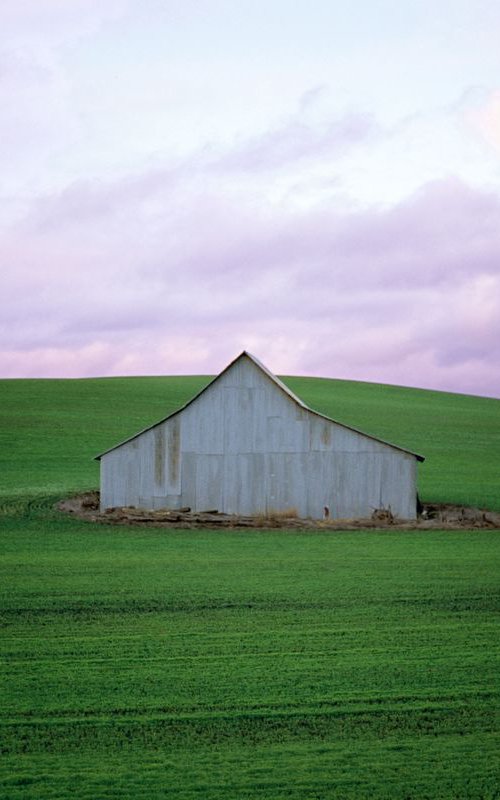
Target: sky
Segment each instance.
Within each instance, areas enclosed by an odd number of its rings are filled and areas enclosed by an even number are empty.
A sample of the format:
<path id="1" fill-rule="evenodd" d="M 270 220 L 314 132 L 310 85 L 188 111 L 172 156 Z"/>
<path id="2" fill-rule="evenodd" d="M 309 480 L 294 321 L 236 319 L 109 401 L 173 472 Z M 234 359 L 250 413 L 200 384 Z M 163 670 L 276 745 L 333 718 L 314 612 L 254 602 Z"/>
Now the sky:
<path id="1" fill-rule="evenodd" d="M 18 0 L 0 5 L 0 377 L 72 377 L 217 373 L 246 348 L 276 373 L 370 381 L 500 397 L 500 2 L 494 0 L 227 0 Z"/>

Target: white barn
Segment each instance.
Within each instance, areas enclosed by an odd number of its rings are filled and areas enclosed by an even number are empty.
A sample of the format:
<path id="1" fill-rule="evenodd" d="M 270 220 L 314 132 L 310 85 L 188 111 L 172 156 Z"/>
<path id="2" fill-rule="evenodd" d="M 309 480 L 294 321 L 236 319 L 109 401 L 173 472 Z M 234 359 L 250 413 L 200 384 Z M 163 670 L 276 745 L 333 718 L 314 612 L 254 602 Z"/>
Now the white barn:
<path id="1" fill-rule="evenodd" d="M 101 508 L 131 506 L 152 509 L 190 507 L 193 511 L 216 510 L 231 514 L 263 514 L 294 509 L 300 517 L 322 518 L 326 506 L 331 518 L 352 518 L 369 516 L 374 509 L 390 508 L 397 517 L 410 519 L 416 517 L 416 483 L 417 461 L 423 461 L 423 457 L 342 424 L 310 409 L 252 355 L 244 351 L 197 395 L 183 407 L 151 427 L 97 456 L 101 467 Z"/>

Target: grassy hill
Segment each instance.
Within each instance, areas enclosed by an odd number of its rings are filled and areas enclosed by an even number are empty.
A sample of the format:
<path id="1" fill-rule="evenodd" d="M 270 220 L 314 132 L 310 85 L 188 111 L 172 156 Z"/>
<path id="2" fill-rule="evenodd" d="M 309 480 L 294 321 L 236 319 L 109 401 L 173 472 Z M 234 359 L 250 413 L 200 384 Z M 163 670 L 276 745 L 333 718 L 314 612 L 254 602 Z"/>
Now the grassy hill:
<path id="1" fill-rule="evenodd" d="M 0 380 L 0 449 L 1 491 L 4 496 L 44 493 L 56 494 L 98 485 L 98 464 L 92 460 L 94 455 L 160 419 L 187 401 L 208 382 L 207 376 L 187 377 L 125 378 L 72 380 Z M 500 400 L 367 383 L 296 377 L 284 381 L 311 407 L 334 418 L 424 455 L 427 461 L 419 467 L 419 491 L 424 500 L 469 504 L 500 511 Z"/>
<path id="2" fill-rule="evenodd" d="M 92 456 L 176 409 L 204 385 L 207 377 L 0 381 L 0 623 L 2 630 L 0 729 L 0 799 L 5 800 L 160 800 L 389 800 L 492 800 L 500 795 L 498 731 L 500 656 L 495 616 L 499 610 L 500 537 L 497 530 L 412 532 L 184 531 L 98 526 L 56 513 L 51 504 L 57 496 L 98 485 L 98 466 Z M 290 378 L 285 380 L 309 405 L 333 417 L 426 455 L 419 471 L 423 498 L 480 505 L 498 509 L 500 401 L 343 381 Z"/>

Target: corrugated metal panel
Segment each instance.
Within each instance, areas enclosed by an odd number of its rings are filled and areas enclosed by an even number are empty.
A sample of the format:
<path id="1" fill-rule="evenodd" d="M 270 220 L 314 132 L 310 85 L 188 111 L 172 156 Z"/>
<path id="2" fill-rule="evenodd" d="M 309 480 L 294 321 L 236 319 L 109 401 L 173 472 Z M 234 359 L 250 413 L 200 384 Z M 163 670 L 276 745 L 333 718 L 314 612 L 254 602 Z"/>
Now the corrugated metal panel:
<path id="1" fill-rule="evenodd" d="M 182 419 L 183 430 L 182 435 L 182 453 L 195 453 L 211 455 L 218 454 L 222 455 L 224 451 L 224 419 L 220 409 L 221 395 L 219 387 L 212 384 L 205 393 L 189 406 L 185 410 L 178 418 Z"/>
<path id="2" fill-rule="evenodd" d="M 129 439 L 116 445 L 108 450 L 96 456 L 96 460 L 100 460 L 104 455 L 141 436 L 148 431 L 153 429 L 167 420 L 183 412 L 211 389 L 217 383 L 221 383 L 224 379 L 227 385 L 233 386 L 244 385 L 250 386 L 249 375 L 253 374 L 258 384 L 264 377 L 294 404 L 299 412 L 303 409 L 315 417 L 335 422 L 328 417 L 307 407 L 292 391 L 275 376 L 256 358 L 244 350 L 236 359 L 184 406 L 157 423 L 139 432 Z M 414 456 L 420 461 L 424 460 L 423 456 L 416 454 L 389 442 L 381 442 L 397 450 Z M 375 441 L 383 441 L 371 435 L 364 433 L 342 423 L 335 423 L 346 429 L 360 434 Z M 253 373 L 248 371 L 253 369 Z"/>
<path id="3" fill-rule="evenodd" d="M 224 500 L 223 511 L 227 513 L 244 514 L 259 514 L 265 510 L 265 486 L 266 476 L 264 454 L 227 454 L 224 458 Z"/>
<path id="4" fill-rule="evenodd" d="M 197 510 L 221 510 L 224 505 L 224 459 L 222 455 L 211 455 L 199 454 L 195 460 L 196 467 L 195 504 Z"/>
<path id="5" fill-rule="evenodd" d="M 181 469 L 182 473 L 181 483 L 182 489 L 180 505 L 189 507 L 195 510 L 202 510 L 197 508 L 196 495 L 197 467 L 198 459 L 197 453 L 183 453 L 182 458 L 182 465 Z"/>
<path id="6" fill-rule="evenodd" d="M 295 509 L 300 516 L 321 517 L 327 505 L 333 518 L 368 516 L 373 509 L 390 506 L 396 515 L 408 518 L 415 516 L 416 460 L 415 456 L 308 410 L 287 393 L 254 360 L 240 358 L 182 411 L 102 456 L 102 506 L 141 505 L 154 508 L 188 506 L 195 510 L 217 509 L 229 513 L 251 514 Z"/>

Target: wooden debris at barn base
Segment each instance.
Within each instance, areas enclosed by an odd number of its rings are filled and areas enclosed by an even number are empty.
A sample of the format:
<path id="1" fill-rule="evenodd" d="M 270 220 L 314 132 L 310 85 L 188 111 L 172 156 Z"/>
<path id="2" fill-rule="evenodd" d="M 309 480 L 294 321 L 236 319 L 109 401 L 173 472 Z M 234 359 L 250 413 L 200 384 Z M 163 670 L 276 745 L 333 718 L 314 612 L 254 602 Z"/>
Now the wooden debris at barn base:
<path id="1" fill-rule="evenodd" d="M 447 504 L 428 504 L 418 520 L 401 520 L 394 517 L 391 509 L 375 509 L 370 518 L 358 519 L 335 519 L 329 518 L 318 520 L 299 518 L 294 509 L 284 512 L 271 512 L 267 515 L 249 516 L 224 514 L 215 509 L 195 513 L 186 507 L 178 509 L 146 509 L 129 506 L 109 508 L 99 513 L 99 492 L 91 492 L 61 501 L 56 506 L 58 510 L 95 523 L 111 525 L 122 525 L 187 529 L 257 529 L 265 530 L 277 528 L 283 529 L 340 530 L 378 529 L 419 530 L 446 529 L 451 530 L 485 528 L 500 529 L 500 513 Z"/>
<path id="2" fill-rule="evenodd" d="M 393 525 L 395 521 L 395 518 L 392 512 L 390 506 L 388 509 L 382 508 L 374 510 L 370 518 L 374 521 L 383 523 Z"/>

